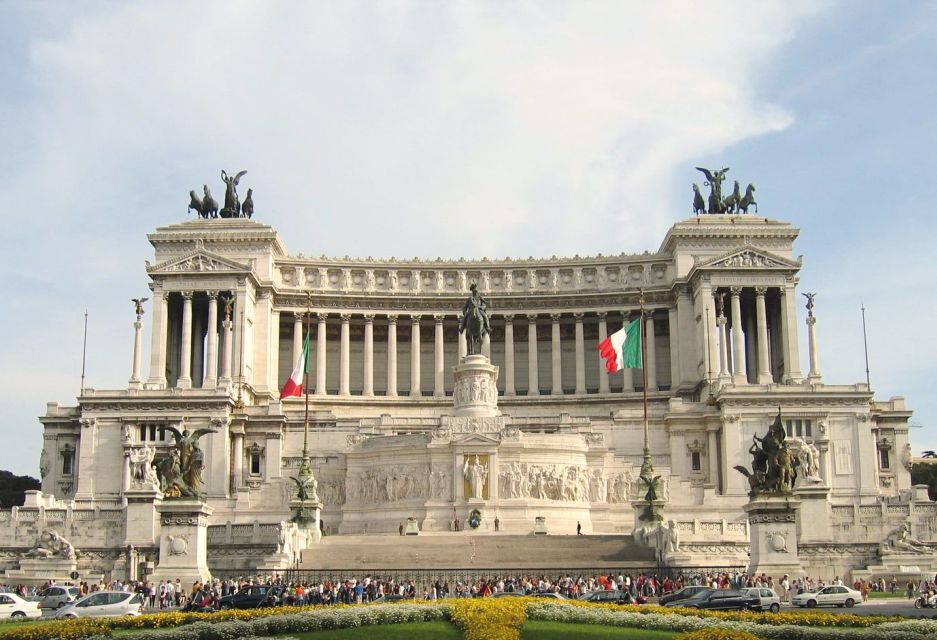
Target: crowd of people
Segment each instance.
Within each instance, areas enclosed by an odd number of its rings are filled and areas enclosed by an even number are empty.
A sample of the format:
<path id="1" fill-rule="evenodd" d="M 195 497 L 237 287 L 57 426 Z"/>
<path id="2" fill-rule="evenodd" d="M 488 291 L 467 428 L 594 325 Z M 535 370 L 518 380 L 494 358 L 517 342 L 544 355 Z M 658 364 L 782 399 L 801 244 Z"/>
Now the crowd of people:
<path id="1" fill-rule="evenodd" d="M 783 601 L 789 601 L 792 595 L 826 586 L 845 584 L 838 576 L 828 583 L 808 577 L 796 578 L 728 572 L 686 573 L 674 576 L 610 571 L 593 575 L 566 573 L 562 575 L 480 576 L 474 579 L 450 581 L 440 578 L 416 585 L 413 580 L 368 575 L 340 580 L 318 580 L 286 577 L 278 575 L 219 579 L 187 586 L 178 580 L 81 583 L 77 585 L 81 596 L 100 590 L 117 590 L 137 593 L 142 596 L 145 608 L 151 610 L 178 609 L 212 610 L 220 607 L 221 599 L 249 586 L 268 586 L 262 605 L 350 604 L 375 602 L 389 597 L 433 600 L 447 598 L 489 597 L 501 593 L 516 593 L 528 595 L 553 594 L 566 598 L 575 598 L 597 591 L 618 591 L 625 602 L 642 602 L 674 592 L 691 585 L 727 589 L 739 589 L 745 587 L 764 587 L 774 590 Z M 895 578 L 870 581 L 858 579 L 850 585 L 866 599 L 873 590 L 897 595 L 903 590 L 909 599 L 924 594 L 937 604 L 937 575 L 931 580 L 909 581 L 903 585 Z M 44 588 L 20 586 L 3 589 L 27 598 L 39 596 Z"/>

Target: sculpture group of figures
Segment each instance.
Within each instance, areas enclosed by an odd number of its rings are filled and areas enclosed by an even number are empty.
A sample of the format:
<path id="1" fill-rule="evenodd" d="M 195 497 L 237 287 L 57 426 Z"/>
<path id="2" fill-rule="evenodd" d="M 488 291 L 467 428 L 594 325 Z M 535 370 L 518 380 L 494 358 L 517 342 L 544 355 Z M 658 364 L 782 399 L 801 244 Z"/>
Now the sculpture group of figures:
<path id="1" fill-rule="evenodd" d="M 130 465 L 130 480 L 132 488 L 160 489 L 160 481 L 154 465 L 154 461 L 156 457 L 156 450 L 155 446 L 146 445 L 132 448 L 128 452 Z"/>
<path id="2" fill-rule="evenodd" d="M 484 336 L 490 333 L 490 320 L 488 314 L 488 302 L 479 292 L 476 284 L 472 283 L 470 287 L 471 294 L 464 303 L 458 329 L 460 333 L 466 332 L 467 355 L 480 354 Z"/>
<path id="3" fill-rule="evenodd" d="M 716 170 L 697 167 L 707 178 L 703 185 L 711 187 L 708 199 L 708 208 L 698 184 L 694 183 L 692 188 L 694 193 L 693 208 L 696 215 L 707 213 L 712 214 L 722 214 L 747 213 L 752 206 L 757 213 L 757 205 L 754 194 L 756 190 L 754 184 L 749 184 L 742 196 L 739 182 L 735 180 L 733 192 L 726 197 L 722 196 L 722 184 L 729 169 L 726 167 Z"/>
<path id="4" fill-rule="evenodd" d="M 28 551 L 24 553 L 22 557 L 33 559 L 47 559 L 51 558 L 60 559 L 75 560 L 77 556 L 74 546 L 54 529 L 46 529 L 42 530 L 34 546 Z"/>
<path id="5" fill-rule="evenodd" d="M 197 429 L 190 433 L 188 429 L 180 431 L 173 426 L 169 425 L 164 428 L 171 432 L 175 440 L 175 444 L 168 454 L 153 463 L 156 468 L 160 488 L 163 493 L 164 498 L 190 498 L 199 496 L 199 490 L 202 480 L 202 471 L 204 464 L 204 455 L 198 444 L 198 439 L 206 434 L 214 433 L 214 429 Z"/>
<path id="6" fill-rule="evenodd" d="M 633 535 L 635 540 L 638 544 L 652 548 L 663 554 L 671 553 L 680 551 L 680 539 L 678 527 L 674 520 L 670 520 L 666 523 L 660 522 L 636 528 Z"/>
<path id="7" fill-rule="evenodd" d="M 801 461 L 787 441 L 779 412 L 764 438 L 754 437 L 749 452 L 752 456 L 752 471 L 738 464 L 734 468 L 747 477 L 750 485 L 750 496 L 765 494 L 790 494 L 797 479 L 797 470 L 801 465 Z"/>
<path id="8" fill-rule="evenodd" d="M 213 198 L 207 184 L 203 186 L 203 197 L 199 198 L 194 189 L 189 192 L 190 200 L 188 207 L 188 212 L 195 211 L 202 218 L 238 218 L 242 217 L 251 218 L 254 212 L 253 193 L 252 189 L 248 189 L 247 195 L 244 201 L 240 201 L 237 191 L 240 178 L 248 172 L 243 170 L 231 177 L 222 169 L 221 175 L 225 187 L 224 206 L 219 210 L 218 202 Z"/>
<path id="9" fill-rule="evenodd" d="M 487 377 L 474 376 L 463 378 L 457 381 L 453 390 L 453 401 L 456 405 L 460 405 L 480 402 L 483 403 L 489 403 L 494 402 L 497 396 L 497 391 L 495 387 L 491 385 Z"/>
<path id="10" fill-rule="evenodd" d="M 637 498 L 640 488 L 629 471 L 622 471 L 607 477 L 602 469 L 592 469 L 579 465 L 558 466 L 531 465 L 514 461 L 507 464 L 499 472 L 499 490 L 501 499 L 532 499 L 619 504 L 627 503 Z M 658 485 L 660 493 L 665 494 L 669 491 L 666 481 L 659 481 Z"/>
<path id="11" fill-rule="evenodd" d="M 368 504 L 412 500 L 448 500 L 451 494 L 450 475 L 442 465 L 426 465 L 413 466 L 398 465 L 387 468 L 369 469 L 349 476 L 345 492 L 348 502 Z"/>

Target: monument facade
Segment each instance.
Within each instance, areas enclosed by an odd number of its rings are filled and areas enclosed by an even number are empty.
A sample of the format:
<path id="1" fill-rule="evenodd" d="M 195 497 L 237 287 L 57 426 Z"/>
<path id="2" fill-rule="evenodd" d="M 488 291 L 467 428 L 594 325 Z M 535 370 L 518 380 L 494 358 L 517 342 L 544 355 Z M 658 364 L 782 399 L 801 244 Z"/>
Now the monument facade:
<path id="1" fill-rule="evenodd" d="M 794 256 L 798 230 L 786 222 L 734 211 L 677 221 L 655 251 L 632 255 L 531 259 L 426 260 L 312 257 L 290 252 L 275 229 L 247 216 L 234 191 L 238 175 L 227 180 L 224 212 L 241 214 L 218 217 L 197 197 L 199 219 L 159 228 L 148 236 L 155 255 L 145 265 L 150 304 L 135 299 L 127 341 L 132 367 L 126 389 L 84 389 L 76 405 L 49 404 L 42 418 L 42 492 L 21 508 L 0 514 L 0 546 L 9 564 L 52 525 L 84 552 L 81 562 L 108 576 L 196 551 L 200 567 L 221 571 L 265 567 L 284 556 L 283 523 L 290 520 L 303 448 L 305 399 L 278 396 L 303 349 L 307 308 L 311 313 L 309 449 L 325 534 L 393 534 L 412 517 L 421 533 L 452 531 L 455 521 L 481 532 L 526 534 L 544 530 L 630 535 L 635 528 L 635 502 L 646 494 L 641 482 L 644 390 L 648 396 L 650 449 L 666 520 L 658 532 L 688 565 L 748 564 L 750 482 L 734 468 L 751 463 L 750 445 L 780 413 L 779 427 L 803 470 L 790 492 L 799 514 L 797 555 L 806 572 L 847 574 L 881 561 L 880 541 L 906 522 L 915 545 L 937 540 L 937 510 L 920 489 L 910 486 L 909 410 L 901 397 L 877 401 L 866 384 L 830 384 L 820 376 L 823 292 L 811 299 L 806 327 L 798 320 L 801 259 Z M 644 292 L 647 372 L 629 369 L 609 375 L 599 357 L 597 343 L 632 320 Z M 196 478 L 202 506 L 174 516 L 166 497 L 187 494 Z M 185 430 L 202 436 L 183 465 L 174 456 Z M 183 542 L 178 527 L 201 522 L 199 537 Z M 803 369 L 798 336 L 805 327 L 811 335 Z"/>

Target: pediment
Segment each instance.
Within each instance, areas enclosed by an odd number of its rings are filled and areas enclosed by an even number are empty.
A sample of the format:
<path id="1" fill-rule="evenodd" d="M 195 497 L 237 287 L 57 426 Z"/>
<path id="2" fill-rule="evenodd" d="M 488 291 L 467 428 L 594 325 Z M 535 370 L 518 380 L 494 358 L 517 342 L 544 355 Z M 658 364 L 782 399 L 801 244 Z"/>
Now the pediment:
<path id="1" fill-rule="evenodd" d="M 199 247 L 182 256 L 153 265 L 147 262 L 146 267 L 148 273 L 189 273 L 212 272 L 243 272 L 250 271 L 250 265 L 241 264 Z"/>
<path id="2" fill-rule="evenodd" d="M 773 253 L 749 246 L 745 246 L 716 257 L 700 260 L 695 264 L 696 269 L 780 269 L 784 270 L 797 269 L 801 267 L 801 259 L 793 260 Z"/>
<path id="3" fill-rule="evenodd" d="M 495 446 L 499 444 L 500 440 L 499 438 L 479 433 L 470 433 L 460 436 L 454 437 L 451 442 L 454 444 L 463 445 L 470 445 Z"/>

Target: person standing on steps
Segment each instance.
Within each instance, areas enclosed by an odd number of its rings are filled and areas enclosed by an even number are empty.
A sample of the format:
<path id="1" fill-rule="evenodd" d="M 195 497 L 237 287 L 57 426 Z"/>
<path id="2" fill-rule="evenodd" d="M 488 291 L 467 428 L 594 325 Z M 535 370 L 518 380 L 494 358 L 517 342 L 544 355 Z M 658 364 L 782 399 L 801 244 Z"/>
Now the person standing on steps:
<path id="1" fill-rule="evenodd" d="M 404 527 L 402 523 L 400 523 L 398 529 L 399 535 L 402 536 L 404 535 Z"/>
<path id="2" fill-rule="evenodd" d="M 582 535 L 581 530 L 581 523 L 577 521 L 576 531 L 576 535 L 579 536 L 581 536 Z"/>

